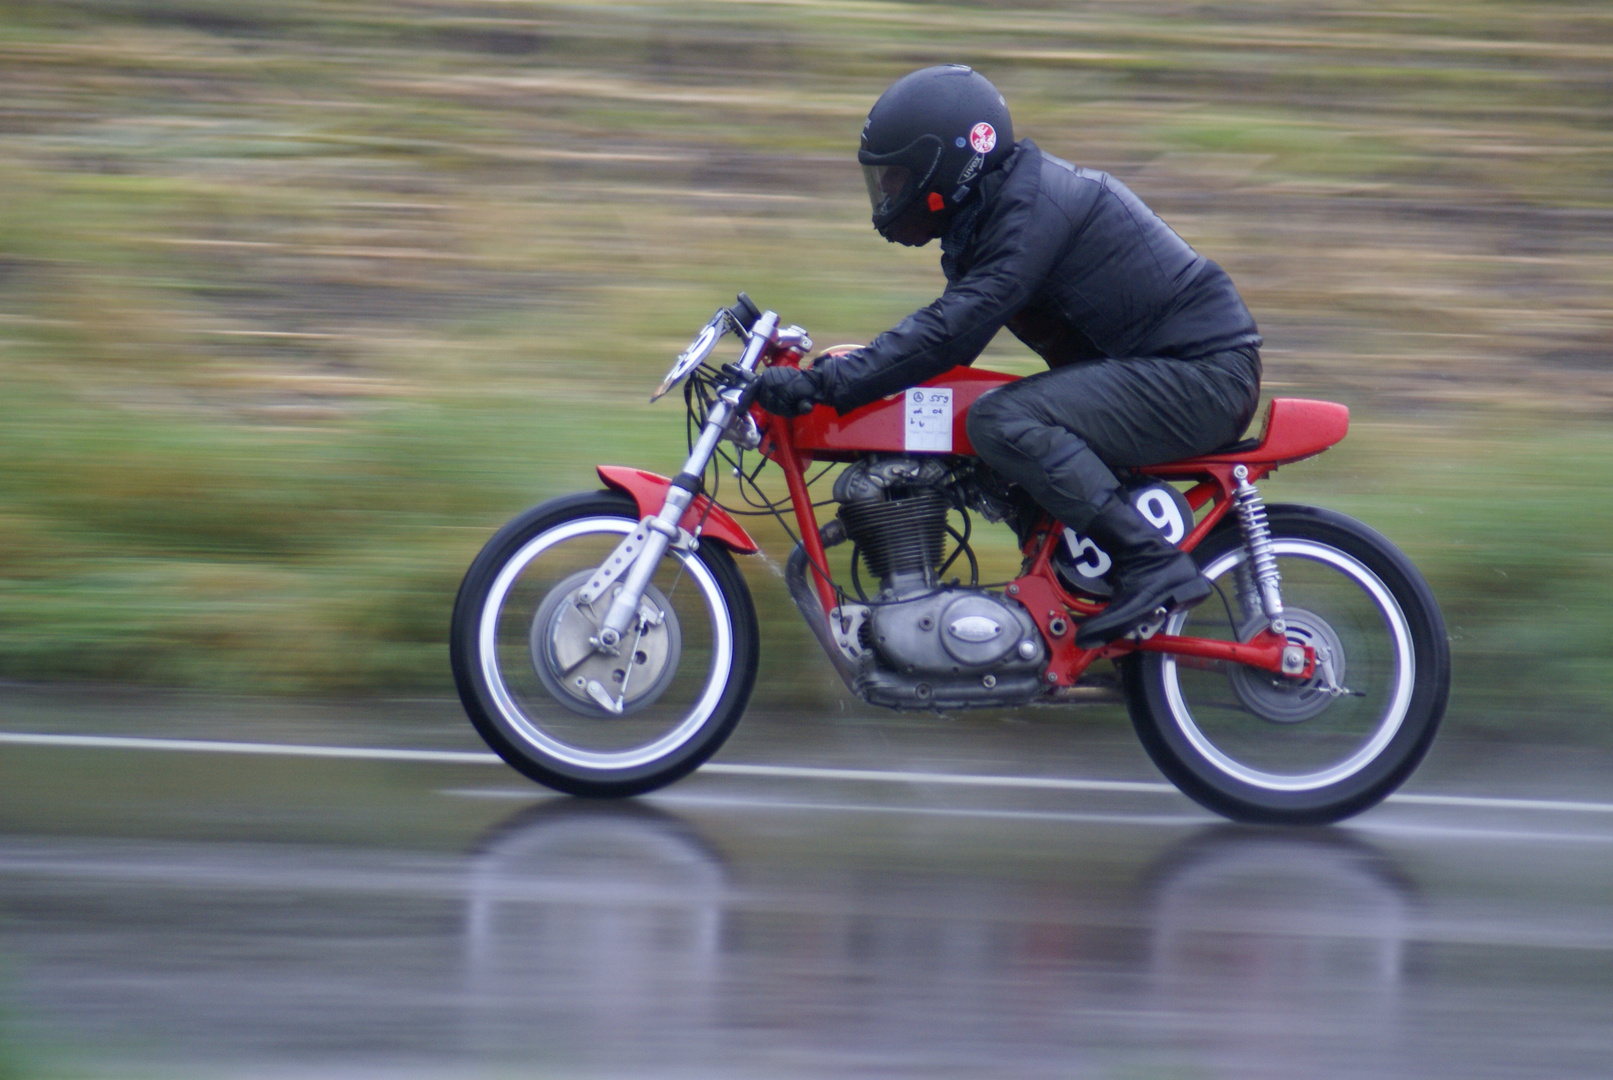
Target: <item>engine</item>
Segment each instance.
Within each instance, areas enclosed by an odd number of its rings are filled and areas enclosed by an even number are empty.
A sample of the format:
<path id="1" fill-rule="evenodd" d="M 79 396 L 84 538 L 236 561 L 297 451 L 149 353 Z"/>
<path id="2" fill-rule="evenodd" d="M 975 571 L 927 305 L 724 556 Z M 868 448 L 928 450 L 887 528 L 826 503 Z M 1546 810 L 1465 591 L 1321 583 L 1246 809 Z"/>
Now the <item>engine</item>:
<path id="1" fill-rule="evenodd" d="M 941 459 L 903 456 L 865 459 L 852 465 L 838 477 L 832 494 L 839 505 L 838 519 L 871 573 L 880 581 L 880 600 L 898 599 L 934 590 L 943 552 L 947 517 L 953 503 L 947 489 L 952 480 L 952 471 Z"/>
<path id="2" fill-rule="evenodd" d="M 941 458 L 898 455 L 863 459 L 842 472 L 834 487 L 840 530 L 826 529 L 826 539 L 838 540 L 837 530 L 854 543 L 854 574 L 859 558 L 880 587 L 864 604 L 846 604 L 829 621 L 840 651 L 860 666 L 856 691 L 872 703 L 899 708 L 936 708 L 1027 701 L 1045 692 L 1039 676 L 1047 661 L 1046 648 L 1035 622 L 1020 604 L 984 589 L 941 582 L 949 510 L 981 505 L 971 462 L 958 467 Z"/>

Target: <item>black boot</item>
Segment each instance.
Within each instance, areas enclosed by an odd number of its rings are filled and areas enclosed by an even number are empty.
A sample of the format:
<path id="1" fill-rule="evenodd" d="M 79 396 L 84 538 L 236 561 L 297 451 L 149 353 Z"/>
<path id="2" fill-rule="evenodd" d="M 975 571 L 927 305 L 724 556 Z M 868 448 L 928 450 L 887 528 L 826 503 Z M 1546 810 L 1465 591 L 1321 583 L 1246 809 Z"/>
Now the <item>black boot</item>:
<path id="1" fill-rule="evenodd" d="M 1092 648 L 1112 642 L 1151 620 L 1160 609 L 1171 611 L 1197 604 L 1210 595 L 1213 586 L 1201 576 L 1192 557 L 1171 545 L 1135 508 L 1118 496 L 1112 496 L 1083 530 L 1112 558 L 1118 571 L 1115 593 L 1106 609 L 1080 623 L 1074 642 L 1081 648 Z"/>

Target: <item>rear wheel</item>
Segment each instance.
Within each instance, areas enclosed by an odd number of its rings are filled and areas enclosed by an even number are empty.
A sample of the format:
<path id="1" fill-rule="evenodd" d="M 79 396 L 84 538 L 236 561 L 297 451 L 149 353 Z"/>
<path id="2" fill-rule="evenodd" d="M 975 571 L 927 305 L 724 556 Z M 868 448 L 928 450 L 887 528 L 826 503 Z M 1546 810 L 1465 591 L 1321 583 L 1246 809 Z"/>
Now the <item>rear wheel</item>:
<path id="1" fill-rule="evenodd" d="M 757 623 L 750 595 L 729 553 L 711 543 L 694 552 L 672 550 L 663 558 L 616 655 L 597 652 L 590 642 L 620 582 L 590 605 L 578 592 L 638 523 L 636 503 L 624 494 L 601 492 L 560 498 L 530 510 L 495 534 L 468 570 L 456 603 L 451 630 L 451 657 L 461 699 L 477 731 L 511 766 L 549 787 L 580 796 L 626 796 L 654 789 L 687 775 L 716 752 L 741 717 L 754 684 L 758 652 Z"/>
<path id="2" fill-rule="evenodd" d="M 1244 666 L 1159 654 L 1136 654 L 1126 662 L 1127 699 L 1134 725 L 1154 763 L 1186 794 L 1208 808 L 1238 820 L 1297 824 L 1336 821 L 1376 804 L 1402 783 L 1424 756 L 1445 710 L 1450 678 L 1448 643 L 1439 609 L 1429 588 L 1411 562 L 1379 533 L 1343 515 L 1312 507 L 1270 506 L 1273 550 L 1279 567 L 1288 641 L 1310 647 L 1319 659 L 1313 677 L 1299 680 Z M 1219 593 L 1194 609 L 1173 615 L 1163 629 L 1166 634 L 1246 641 L 1264 626 L 1238 531 L 1229 522 L 1196 549 L 1194 556 Z"/>

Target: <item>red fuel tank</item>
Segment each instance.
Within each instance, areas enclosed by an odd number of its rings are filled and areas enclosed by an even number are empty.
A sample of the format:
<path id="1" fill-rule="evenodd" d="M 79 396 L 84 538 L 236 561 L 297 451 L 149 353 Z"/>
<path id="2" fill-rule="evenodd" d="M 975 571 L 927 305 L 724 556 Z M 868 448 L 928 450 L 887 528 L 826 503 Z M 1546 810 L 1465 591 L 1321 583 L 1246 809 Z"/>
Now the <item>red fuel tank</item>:
<path id="1" fill-rule="evenodd" d="M 866 452 L 975 454 L 964 427 L 968 408 L 985 392 L 1018 379 L 1010 374 L 959 366 L 900 394 L 891 395 L 841 416 L 830 406 L 820 406 L 793 421 L 793 438 L 797 453 L 820 460 L 847 460 Z"/>

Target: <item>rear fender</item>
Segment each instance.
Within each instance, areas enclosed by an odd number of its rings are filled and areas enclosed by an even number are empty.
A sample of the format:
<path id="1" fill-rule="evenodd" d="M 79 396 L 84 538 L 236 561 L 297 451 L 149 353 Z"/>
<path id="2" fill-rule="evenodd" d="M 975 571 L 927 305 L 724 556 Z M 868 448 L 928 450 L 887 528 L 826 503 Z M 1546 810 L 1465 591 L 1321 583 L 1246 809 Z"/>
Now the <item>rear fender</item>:
<path id="1" fill-rule="evenodd" d="M 682 528 L 692 533 L 699 525 L 701 538 L 717 542 L 736 554 L 752 554 L 759 551 L 759 546 L 725 510 L 714 504 L 704 495 L 697 495 L 680 522 Z M 628 494 L 637 502 L 640 518 L 658 513 L 664 504 L 666 491 L 672 482 L 667 477 L 637 468 L 600 465 L 596 469 L 606 487 Z"/>

